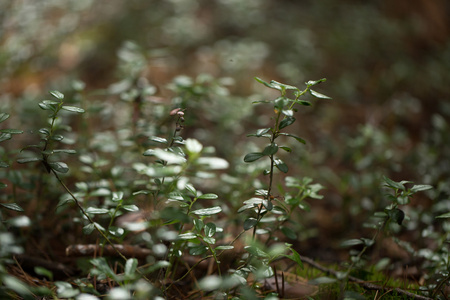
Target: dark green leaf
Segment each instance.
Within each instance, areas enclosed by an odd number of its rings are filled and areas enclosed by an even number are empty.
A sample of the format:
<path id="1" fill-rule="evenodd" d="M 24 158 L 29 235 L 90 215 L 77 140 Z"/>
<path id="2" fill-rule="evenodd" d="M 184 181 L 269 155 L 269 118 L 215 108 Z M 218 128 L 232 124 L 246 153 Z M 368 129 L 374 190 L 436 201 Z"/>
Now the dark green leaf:
<path id="1" fill-rule="evenodd" d="M 21 207 L 16 203 L 0 203 L 0 205 L 10 210 L 16 211 L 19 212 L 24 212 L 24 209 Z"/>
<path id="2" fill-rule="evenodd" d="M 0 161 L 0 168 L 6 168 L 10 166 L 6 163 L 7 162 L 2 161 Z"/>
<path id="3" fill-rule="evenodd" d="M 248 230 L 252 228 L 258 223 L 257 219 L 251 217 L 245 220 L 243 225 L 244 229 L 244 230 Z"/>
<path id="4" fill-rule="evenodd" d="M 255 161 L 263 157 L 265 155 L 262 153 L 250 153 L 246 155 L 245 154 L 244 161 L 244 162 L 248 162 L 247 163 Z"/>
<path id="5" fill-rule="evenodd" d="M 296 235 L 295 231 L 288 227 L 282 226 L 281 229 L 282 233 L 288 238 L 293 240 L 297 239 L 297 235 Z"/>
<path id="6" fill-rule="evenodd" d="M 402 225 L 402 223 L 405 217 L 405 213 L 401 210 L 397 208 L 394 209 L 386 211 L 389 217 L 395 222 L 399 225 Z"/>
<path id="7" fill-rule="evenodd" d="M 275 159 L 274 162 L 275 165 L 281 172 L 286 173 L 288 172 L 288 167 L 283 161 L 279 159 Z"/>
<path id="8" fill-rule="evenodd" d="M 262 153 L 263 155 L 268 156 L 272 155 L 277 153 L 278 149 L 278 148 L 277 144 L 273 143 L 271 144 L 266 147 L 265 148 Z"/>
<path id="9" fill-rule="evenodd" d="M 0 182 L 0 189 L 6 188 L 7 186 L 7 184 Z"/>
<path id="10" fill-rule="evenodd" d="M 294 123 L 296 119 L 293 117 L 287 117 L 281 121 L 279 125 L 279 129 L 282 129 Z"/>

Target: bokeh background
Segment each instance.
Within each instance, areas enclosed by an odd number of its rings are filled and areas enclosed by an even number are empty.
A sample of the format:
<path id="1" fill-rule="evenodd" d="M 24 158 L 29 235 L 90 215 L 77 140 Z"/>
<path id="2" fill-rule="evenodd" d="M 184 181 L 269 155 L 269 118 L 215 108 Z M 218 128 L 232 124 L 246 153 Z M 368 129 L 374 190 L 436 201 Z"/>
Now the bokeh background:
<path id="1" fill-rule="evenodd" d="M 48 0 L 34 1 L 0 1 L 0 109 L 12 114 L 7 126 L 25 130 L 24 136 L 16 139 L 17 143 L 30 137 L 38 122 L 37 103 L 47 97 L 49 90 L 58 89 L 69 95 L 77 95 L 73 91 L 84 90 L 84 105 L 97 105 L 97 131 L 95 148 L 105 142 L 121 121 L 121 117 L 111 117 L 127 98 L 126 92 L 133 79 L 146 87 L 155 101 L 186 105 L 187 109 L 186 137 L 195 137 L 205 145 L 215 146 L 219 155 L 231 162 L 230 175 L 241 173 L 243 155 L 261 145 L 245 136 L 254 129 L 266 126 L 270 120 L 271 109 L 252 105 L 252 100 L 275 96 L 254 81 L 255 75 L 267 81 L 272 79 L 301 87 L 305 81 L 328 78 L 317 90 L 334 99 L 315 101 L 314 107 L 302 108 L 293 132 L 307 140 L 309 144 L 295 146 L 294 153 L 288 156 L 292 174 L 311 177 L 326 187 L 324 200 L 316 201 L 306 224 L 305 239 L 316 239 L 319 246 L 326 237 L 332 250 L 334 239 L 350 235 L 373 210 L 382 206 L 381 176 L 433 185 L 435 190 L 419 197 L 413 203 L 418 222 L 409 226 L 434 226 L 433 218 L 422 217 L 450 211 L 450 132 L 450 2 L 446 0 L 309 1 L 305 0 L 145 0 Z M 115 147 L 98 151 L 114 152 Z"/>

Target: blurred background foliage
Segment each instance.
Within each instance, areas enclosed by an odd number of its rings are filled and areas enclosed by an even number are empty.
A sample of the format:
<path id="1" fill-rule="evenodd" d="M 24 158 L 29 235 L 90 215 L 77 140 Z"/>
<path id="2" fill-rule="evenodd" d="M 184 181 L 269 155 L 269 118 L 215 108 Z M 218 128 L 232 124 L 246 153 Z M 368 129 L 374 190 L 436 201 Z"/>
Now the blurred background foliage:
<path id="1" fill-rule="evenodd" d="M 239 173 L 247 174 L 249 181 L 258 180 L 259 171 L 249 172 L 249 166 L 243 166 L 242 155 L 258 146 L 244 136 L 267 123 L 271 114 L 265 108 L 251 105 L 252 100 L 266 97 L 254 81 L 254 76 L 300 86 L 304 82 L 325 77 L 329 80 L 318 90 L 332 97 L 333 101 L 322 101 L 299 113 L 301 119 L 293 130 L 309 142 L 306 146 L 294 146 L 294 153 L 288 156 L 292 174 L 311 177 L 327 187 L 324 199 L 317 203 L 312 216 L 302 221 L 305 226 L 320 232 L 311 235 L 326 237 L 338 237 L 363 221 L 367 212 L 383 206 L 379 189 L 382 175 L 398 180 L 409 180 L 435 186 L 436 190 L 415 203 L 418 213 L 434 205 L 436 215 L 450 210 L 450 154 L 449 127 L 450 105 L 450 3 L 445 0 L 388 1 L 286 0 L 146 0 L 49 0 L 33 1 L 0 1 L 0 110 L 12 114 L 6 126 L 23 129 L 26 133 L 14 142 L 32 139 L 30 130 L 42 126 L 36 111 L 37 103 L 52 89 L 62 90 L 69 99 L 87 109 L 86 119 L 74 127 L 79 129 L 78 145 L 88 152 L 80 161 L 86 165 L 97 163 L 99 182 L 104 175 L 120 177 L 119 166 L 132 162 L 119 147 L 132 147 L 131 137 L 144 144 L 142 138 L 170 131 L 165 120 L 170 105 L 186 107 L 186 130 L 182 135 L 199 139 L 204 145 L 214 146 L 218 154 L 232 163 L 229 172 L 220 178 L 229 185 L 218 185 L 237 208 L 245 191 L 250 192 L 252 184 L 234 180 Z M 137 109 L 132 102 L 140 95 L 151 105 Z M 72 170 L 73 176 L 84 179 L 79 170 Z M 427 217 L 425 226 L 433 226 L 433 219 Z M 150 120 L 159 126 L 148 127 Z M 100 160 L 93 153 L 103 153 Z M 13 150 L 2 149 L 3 154 Z"/>

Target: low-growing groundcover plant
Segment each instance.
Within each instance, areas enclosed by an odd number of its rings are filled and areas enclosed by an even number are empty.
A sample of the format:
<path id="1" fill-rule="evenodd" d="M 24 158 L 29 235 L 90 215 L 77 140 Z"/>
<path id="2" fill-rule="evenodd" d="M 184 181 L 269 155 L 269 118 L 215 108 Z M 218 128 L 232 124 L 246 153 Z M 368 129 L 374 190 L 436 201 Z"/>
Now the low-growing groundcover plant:
<path id="1" fill-rule="evenodd" d="M 37 297 L 92 299 L 105 296 L 109 299 L 253 299 L 302 298 L 319 299 L 332 289 L 334 297 L 354 299 L 390 297 L 445 298 L 449 275 L 447 237 L 448 224 L 442 224 L 442 229 L 431 229 L 427 236 L 435 242 L 434 248 L 417 250 L 399 237 L 405 220 L 410 220 L 408 204 L 415 193 L 432 189 L 427 185 L 411 185 L 408 181 L 397 182 L 385 177 L 382 182 L 393 192 L 386 196 L 387 203 L 383 211 L 376 212 L 366 227 L 376 231 L 372 238 L 355 238 L 343 242 L 342 247 L 351 247 L 349 263 L 325 267 L 298 252 L 295 242 L 302 227 L 297 223 L 298 215 L 307 214 L 312 208 L 306 200 L 321 199 L 320 191 L 325 188 L 308 177 L 299 177 L 289 172 L 289 156 L 294 154 L 292 143 L 305 144 L 305 140 L 287 130 L 295 123 L 298 107 L 313 105 L 306 95 L 321 99 L 330 99 L 314 89 L 326 79 L 307 82 L 304 89 L 274 81 L 269 82 L 256 78 L 259 83 L 279 93 L 275 99 L 254 102 L 273 106 L 271 122 L 247 136 L 263 142 L 260 149 L 244 155 L 242 163 L 252 175 L 247 177 L 253 190 L 249 199 L 240 193 L 240 203 L 229 202 L 215 183 L 228 184 L 223 179 L 230 166 L 229 161 L 216 156 L 214 147 L 203 145 L 198 139 L 182 137 L 192 108 L 179 96 L 172 104 L 146 100 L 156 92 L 149 83 L 139 78 L 133 78 L 113 90 L 111 94 L 119 94 L 125 111 L 123 126 L 112 133 L 96 132 L 89 123 L 104 107 L 83 100 L 83 84 L 75 84 L 74 101 L 58 91 L 51 91 L 51 100 L 43 100 L 37 105 L 46 115 L 45 127 L 38 129 L 39 140 L 14 151 L 2 150 L 2 191 L 0 213 L 0 294 L 2 298 L 33 299 Z M 25 241 L 45 228 L 43 223 L 50 223 L 64 240 L 68 257 L 77 262 L 77 275 L 57 276 L 56 268 L 36 262 L 30 270 L 25 271 L 19 262 L 31 245 Z M 429 272 L 419 285 L 398 286 L 382 273 L 389 261 L 381 260 L 373 264 L 368 254 L 383 239 L 391 239 L 409 251 Z M 184 85 L 183 93 L 193 95 L 199 91 L 206 94 L 210 81 L 205 81 L 205 86 Z M 23 130 L 1 129 L 0 141 L 3 145 L 14 134 L 22 134 Z M 32 202 L 33 197 L 38 197 L 38 209 L 28 213 L 22 206 L 33 209 L 24 199 Z M 8 113 L 0 113 L 0 123 L 11 117 Z M 444 213 L 438 217 L 444 220 L 450 216 Z M 40 205 L 49 205 L 44 214 Z M 57 257 L 56 253 L 49 253 L 47 258 Z M 310 268 L 318 269 L 311 277 Z M 38 279 L 30 279 L 29 272 Z M 19 164 L 14 164 L 15 155 Z"/>

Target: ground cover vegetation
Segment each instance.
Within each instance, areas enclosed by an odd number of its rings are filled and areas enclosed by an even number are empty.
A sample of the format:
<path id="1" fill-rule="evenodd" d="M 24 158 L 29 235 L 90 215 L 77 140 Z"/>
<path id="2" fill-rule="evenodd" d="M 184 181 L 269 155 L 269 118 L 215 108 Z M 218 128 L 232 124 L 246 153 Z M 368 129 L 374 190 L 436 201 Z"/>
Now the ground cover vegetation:
<path id="1" fill-rule="evenodd" d="M 0 67 L 0 298 L 20 299 L 448 299 L 449 289 L 449 136 L 450 94 L 446 85 L 450 78 L 449 6 L 443 1 L 382 1 L 370 3 L 351 1 L 194 1 L 50 1 L 40 3 L 21 1 L 0 4 L 1 17 Z"/>

